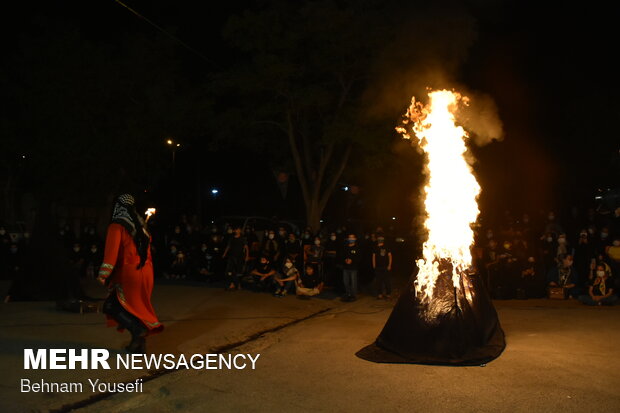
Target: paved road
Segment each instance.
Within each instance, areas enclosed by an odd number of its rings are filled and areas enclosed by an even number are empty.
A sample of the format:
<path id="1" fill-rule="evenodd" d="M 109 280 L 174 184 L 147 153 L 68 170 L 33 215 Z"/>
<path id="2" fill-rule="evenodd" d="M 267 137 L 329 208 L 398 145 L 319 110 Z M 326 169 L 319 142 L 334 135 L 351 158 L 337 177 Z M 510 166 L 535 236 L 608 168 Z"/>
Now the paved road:
<path id="1" fill-rule="evenodd" d="M 351 411 L 464 412 L 620 412 L 620 367 L 618 347 L 620 340 L 620 308 L 587 308 L 573 301 L 551 302 L 547 300 L 505 301 L 495 302 L 509 344 L 503 355 L 485 367 L 453 367 L 377 364 L 356 358 L 354 353 L 374 340 L 390 313 L 392 304 L 365 297 L 354 303 L 343 304 L 336 300 L 318 300 L 304 301 L 289 296 L 279 301 L 269 296 L 244 292 L 227 295 L 219 290 L 205 289 L 197 292 L 189 287 L 166 287 L 166 292 L 160 287 L 158 307 L 164 318 L 174 318 L 165 334 L 153 338 L 150 351 L 199 353 L 226 343 L 250 340 L 230 350 L 234 354 L 261 354 L 255 370 L 181 370 L 144 382 L 144 392 L 119 394 L 96 401 L 78 410 L 86 412 L 221 412 L 304 411 L 347 412 Z M 24 411 L 59 407 L 64 400 L 47 398 L 42 395 L 23 405 L 24 410 L 16 409 L 16 385 L 2 377 L 2 411 Z M 308 319 L 251 339 L 252 332 L 263 331 L 304 317 Z M 92 333 L 105 338 L 117 336 L 95 324 L 93 317 Z M 86 338 L 81 336 L 69 338 L 77 330 L 66 326 L 66 340 L 75 343 Z M 88 345 L 102 347 L 93 336 Z M 31 334 L 39 336 L 43 327 L 37 327 Z M 23 343 L 14 343 L 15 350 Z M 3 348 L 6 334 L 2 332 Z"/>

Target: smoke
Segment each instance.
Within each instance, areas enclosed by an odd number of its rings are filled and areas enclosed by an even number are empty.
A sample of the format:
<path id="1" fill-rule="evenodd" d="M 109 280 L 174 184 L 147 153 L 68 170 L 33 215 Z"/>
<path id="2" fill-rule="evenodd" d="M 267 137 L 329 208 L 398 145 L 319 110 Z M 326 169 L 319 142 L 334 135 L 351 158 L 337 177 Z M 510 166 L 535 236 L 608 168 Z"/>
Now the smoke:
<path id="1" fill-rule="evenodd" d="M 503 138 L 503 125 L 499 117 L 496 104 L 490 96 L 479 92 L 468 92 L 463 92 L 469 99 L 469 105 L 462 105 L 456 115 L 456 120 L 469 134 L 474 143 L 478 146 L 483 146 L 494 141 L 501 141 Z"/>
<path id="2" fill-rule="evenodd" d="M 396 127 L 399 123 L 399 116 L 404 114 L 413 96 L 419 101 L 426 103 L 429 90 L 442 89 L 454 90 L 469 98 L 469 106 L 461 105 L 456 121 L 467 130 L 474 144 L 481 146 L 503 138 L 503 126 L 493 99 L 488 95 L 473 90 L 457 80 L 459 72 L 478 36 L 475 18 L 465 9 L 457 5 L 447 6 L 443 4 L 422 10 L 418 9 L 408 18 L 401 28 L 394 32 L 394 39 L 385 49 L 374 69 L 374 80 L 365 94 L 368 117 L 379 119 L 391 119 Z"/>

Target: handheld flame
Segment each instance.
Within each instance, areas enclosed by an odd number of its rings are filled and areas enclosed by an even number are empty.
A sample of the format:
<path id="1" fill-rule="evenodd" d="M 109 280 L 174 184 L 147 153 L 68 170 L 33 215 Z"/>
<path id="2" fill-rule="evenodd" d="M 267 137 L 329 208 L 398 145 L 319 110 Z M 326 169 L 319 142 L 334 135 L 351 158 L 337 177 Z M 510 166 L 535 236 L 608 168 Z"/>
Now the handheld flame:
<path id="1" fill-rule="evenodd" d="M 449 90 L 440 90 L 429 92 L 430 103 L 425 106 L 413 99 L 410 107 L 404 116 L 403 125 L 395 129 L 407 139 L 411 139 L 414 134 L 418 143 L 427 156 L 426 169 L 428 180 L 424 190 L 425 195 L 424 204 L 426 212 L 425 227 L 428 233 L 428 238 L 423 245 L 423 258 L 416 261 L 419 270 L 415 284 L 417 294 L 425 301 L 431 301 L 438 276 L 443 272 L 450 273 L 455 288 L 460 289 L 461 275 L 471 268 L 472 260 L 470 248 L 473 243 L 474 235 L 471 225 L 476 221 L 479 213 L 477 202 L 480 188 L 465 157 L 469 153 L 465 142 L 468 137 L 467 132 L 455 123 L 455 113 L 459 104 L 467 104 L 467 98 Z"/>
<path id="2" fill-rule="evenodd" d="M 148 208 L 145 212 L 147 222 L 150 218 L 150 217 L 156 213 L 156 209 L 154 208 Z"/>

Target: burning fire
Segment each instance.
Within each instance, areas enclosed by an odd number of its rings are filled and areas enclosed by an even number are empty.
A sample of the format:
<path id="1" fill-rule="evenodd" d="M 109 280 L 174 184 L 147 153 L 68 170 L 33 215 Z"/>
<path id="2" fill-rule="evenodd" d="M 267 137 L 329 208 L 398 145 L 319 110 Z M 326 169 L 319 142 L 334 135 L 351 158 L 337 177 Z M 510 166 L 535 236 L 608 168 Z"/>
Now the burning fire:
<path id="1" fill-rule="evenodd" d="M 454 288 L 460 289 L 461 275 L 471 267 L 472 261 L 470 248 L 473 243 L 474 236 L 471 224 L 475 222 L 479 213 L 476 199 L 480 192 L 480 188 L 466 159 L 468 149 L 465 144 L 468 134 L 462 127 L 456 125 L 454 116 L 459 104 L 467 104 L 468 99 L 455 92 L 443 90 L 429 92 L 430 103 L 425 106 L 413 98 L 411 105 L 404 117 L 403 124 L 407 126 L 413 122 L 411 129 L 428 158 L 427 169 L 428 181 L 424 189 L 426 197 L 424 203 L 427 215 L 425 225 L 429 237 L 423 245 L 423 258 L 416 261 L 419 270 L 415 284 L 416 291 L 423 301 L 432 299 L 437 278 L 443 272 L 451 273 Z M 407 139 L 412 138 L 404 126 L 395 128 Z"/>
<path id="2" fill-rule="evenodd" d="M 153 215 L 156 213 L 156 209 L 154 208 L 148 208 L 145 212 L 145 214 L 147 218 L 147 220 Z"/>

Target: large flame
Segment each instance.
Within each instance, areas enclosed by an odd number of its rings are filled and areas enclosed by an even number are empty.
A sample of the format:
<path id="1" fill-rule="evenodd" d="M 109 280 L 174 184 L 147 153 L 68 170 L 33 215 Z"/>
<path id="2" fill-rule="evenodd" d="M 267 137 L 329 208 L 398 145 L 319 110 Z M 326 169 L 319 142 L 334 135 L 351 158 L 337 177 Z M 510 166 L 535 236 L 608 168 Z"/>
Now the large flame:
<path id="1" fill-rule="evenodd" d="M 424 189 L 426 217 L 425 226 L 428 232 L 428 238 L 423 245 L 423 258 L 416 261 L 419 269 L 415 286 L 418 296 L 427 301 L 432 299 L 437 277 L 443 272 L 450 272 L 455 289 L 460 287 L 461 275 L 471 267 L 472 261 L 470 248 L 475 238 L 471 226 L 476 220 L 479 213 L 477 202 L 480 187 L 472 173 L 472 169 L 466 160 L 468 151 L 465 142 L 469 134 L 461 127 L 456 125 L 454 114 L 460 104 L 467 104 L 467 98 L 457 93 L 446 90 L 429 92 L 429 103 L 425 106 L 413 99 L 403 121 L 405 125 L 413 124 L 411 130 L 428 158 L 427 169 L 428 181 Z M 411 138 L 406 126 L 396 128 L 406 138 Z"/>

